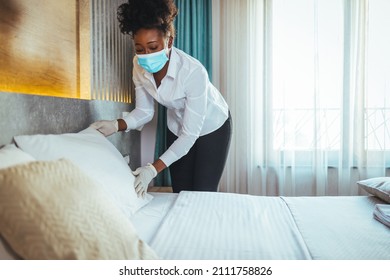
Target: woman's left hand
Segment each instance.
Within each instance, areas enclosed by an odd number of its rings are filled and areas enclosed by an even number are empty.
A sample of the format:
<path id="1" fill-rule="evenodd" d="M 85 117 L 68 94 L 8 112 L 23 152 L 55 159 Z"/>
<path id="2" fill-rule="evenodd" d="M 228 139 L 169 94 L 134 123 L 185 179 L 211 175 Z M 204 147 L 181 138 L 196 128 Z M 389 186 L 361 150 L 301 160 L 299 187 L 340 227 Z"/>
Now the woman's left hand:
<path id="1" fill-rule="evenodd" d="M 109 136 L 117 132 L 118 132 L 118 121 L 116 120 L 101 120 L 93 123 L 89 126 L 97 130 L 102 133 L 105 137 Z"/>
<path id="2" fill-rule="evenodd" d="M 140 167 L 131 173 L 136 176 L 134 184 L 135 190 L 139 198 L 140 197 L 144 197 L 147 191 L 148 185 L 157 174 L 157 171 L 153 165 L 149 163 L 149 164 L 143 167 Z"/>

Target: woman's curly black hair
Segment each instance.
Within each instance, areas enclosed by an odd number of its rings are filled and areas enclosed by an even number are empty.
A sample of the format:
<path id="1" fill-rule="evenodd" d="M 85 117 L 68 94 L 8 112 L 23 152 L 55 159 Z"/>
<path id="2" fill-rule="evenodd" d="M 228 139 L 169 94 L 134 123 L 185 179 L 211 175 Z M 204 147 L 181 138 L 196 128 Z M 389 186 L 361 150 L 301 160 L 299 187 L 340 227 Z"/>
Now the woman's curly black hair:
<path id="1" fill-rule="evenodd" d="M 128 2 L 121 4 L 118 8 L 117 15 L 120 29 L 123 34 L 128 34 L 132 36 L 141 28 L 151 29 L 156 28 L 162 31 L 164 35 L 176 36 L 173 22 L 178 12 L 177 8 L 173 1 L 174 0 L 128 0 Z"/>

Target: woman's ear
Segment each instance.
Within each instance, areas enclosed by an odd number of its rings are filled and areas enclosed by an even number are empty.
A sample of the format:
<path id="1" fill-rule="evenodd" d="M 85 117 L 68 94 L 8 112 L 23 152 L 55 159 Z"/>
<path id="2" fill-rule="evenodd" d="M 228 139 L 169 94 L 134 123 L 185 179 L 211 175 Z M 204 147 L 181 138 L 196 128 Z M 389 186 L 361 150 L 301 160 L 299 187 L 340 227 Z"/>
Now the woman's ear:
<path id="1" fill-rule="evenodd" d="M 173 36 L 169 36 L 168 43 L 168 48 L 171 49 L 173 45 L 174 39 L 174 37 Z"/>

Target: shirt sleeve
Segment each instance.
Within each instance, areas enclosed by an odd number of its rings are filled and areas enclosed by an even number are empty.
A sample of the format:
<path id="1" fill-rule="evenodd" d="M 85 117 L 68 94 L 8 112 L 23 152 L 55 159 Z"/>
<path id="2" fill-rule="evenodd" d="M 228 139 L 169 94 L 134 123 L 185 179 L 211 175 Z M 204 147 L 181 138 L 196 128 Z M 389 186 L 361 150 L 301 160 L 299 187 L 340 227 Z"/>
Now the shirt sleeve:
<path id="1" fill-rule="evenodd" d="M 182 126 L 177 139 L 160 158 L 164 162 L 166 166 L 168 166 L 188 153 L 200 134 L 203 126 L 207 111 L 207 94 L 209 83 L 208 74 L 204 68 L 198 68 L 190 74 L 185 82 L 185 87 L 184 85 L 186 96 L 184 114 L 182 122 Z"/>
<path id="2" fill-rule="evenodd" d="M 127 125 L 126 132 L 133 129 L 142 129 L 142 126 L 152 120 L 154 113 L 154 100 L 152 96 L 146 92 L 142 84 L 138 78 L 138 73 L 136 73 L 136 70 L 133 70 L 133 81 L 135 85 L 136 104 L 136 108 L 129 113 L 128 115 L 123 118 Z"/>

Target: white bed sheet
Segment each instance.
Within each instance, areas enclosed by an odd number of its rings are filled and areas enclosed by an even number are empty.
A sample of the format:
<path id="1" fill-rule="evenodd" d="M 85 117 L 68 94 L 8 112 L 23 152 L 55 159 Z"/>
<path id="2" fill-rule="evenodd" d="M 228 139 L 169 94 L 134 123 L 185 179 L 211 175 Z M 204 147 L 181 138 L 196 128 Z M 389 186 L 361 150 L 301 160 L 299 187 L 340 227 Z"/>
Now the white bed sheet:
<path id="1" fill-rule="evenodd" d="M 372 196 L 354 196 L 350 197 L 283 197 L 291 211 L 295 221 L 302 236 L 313 259 L 338 260 L 367 260 L 371 259 L 378 260 L 390 260 L 390 228 L 386 226 L 374 219 L 373 214 L 375 204 L 384 202 Z"/>
<path id="2" fill-rule="evenodd" d="M 136 212 L 131 218 L 133 224 L 137 231 L 139 237 L 146 242 L 150 243 L 153 237 L 167 213 L 168 213 L 178 196 L 178 193 L 167 193 L 149 192 L 154 198 L 145 206 Z"/>
<path id="3" fill-rule="evenodd" d="M 310 255 L 298 230 L 288 208 L 283 200 L 277 197 L 264 197 L 225 193 L 195 192 L 181 192 L 156 233 L 149 244 L 162 259 L 186 259 L 190 260 L 203 259 L 226 259 L 230 260 L 237 259 L 310 259 Z"/>
<path id="4" fill-rule="evenodd" d="M 390 228 L 374 219 L 373 212 L 375 205 L 384 202 L 372 196 L 322 197 L 265 197 L 225 193 L 193 192 L 181 192 L 180 194 L 164 193 L 152 193 L 154 199 L 133 217 L 133 222 L 141 238 L 147 242 L 162 259 L 185 259 L 189 260 L 204 259 L 277 259 L 362 260 L 390 260 Z"/>

